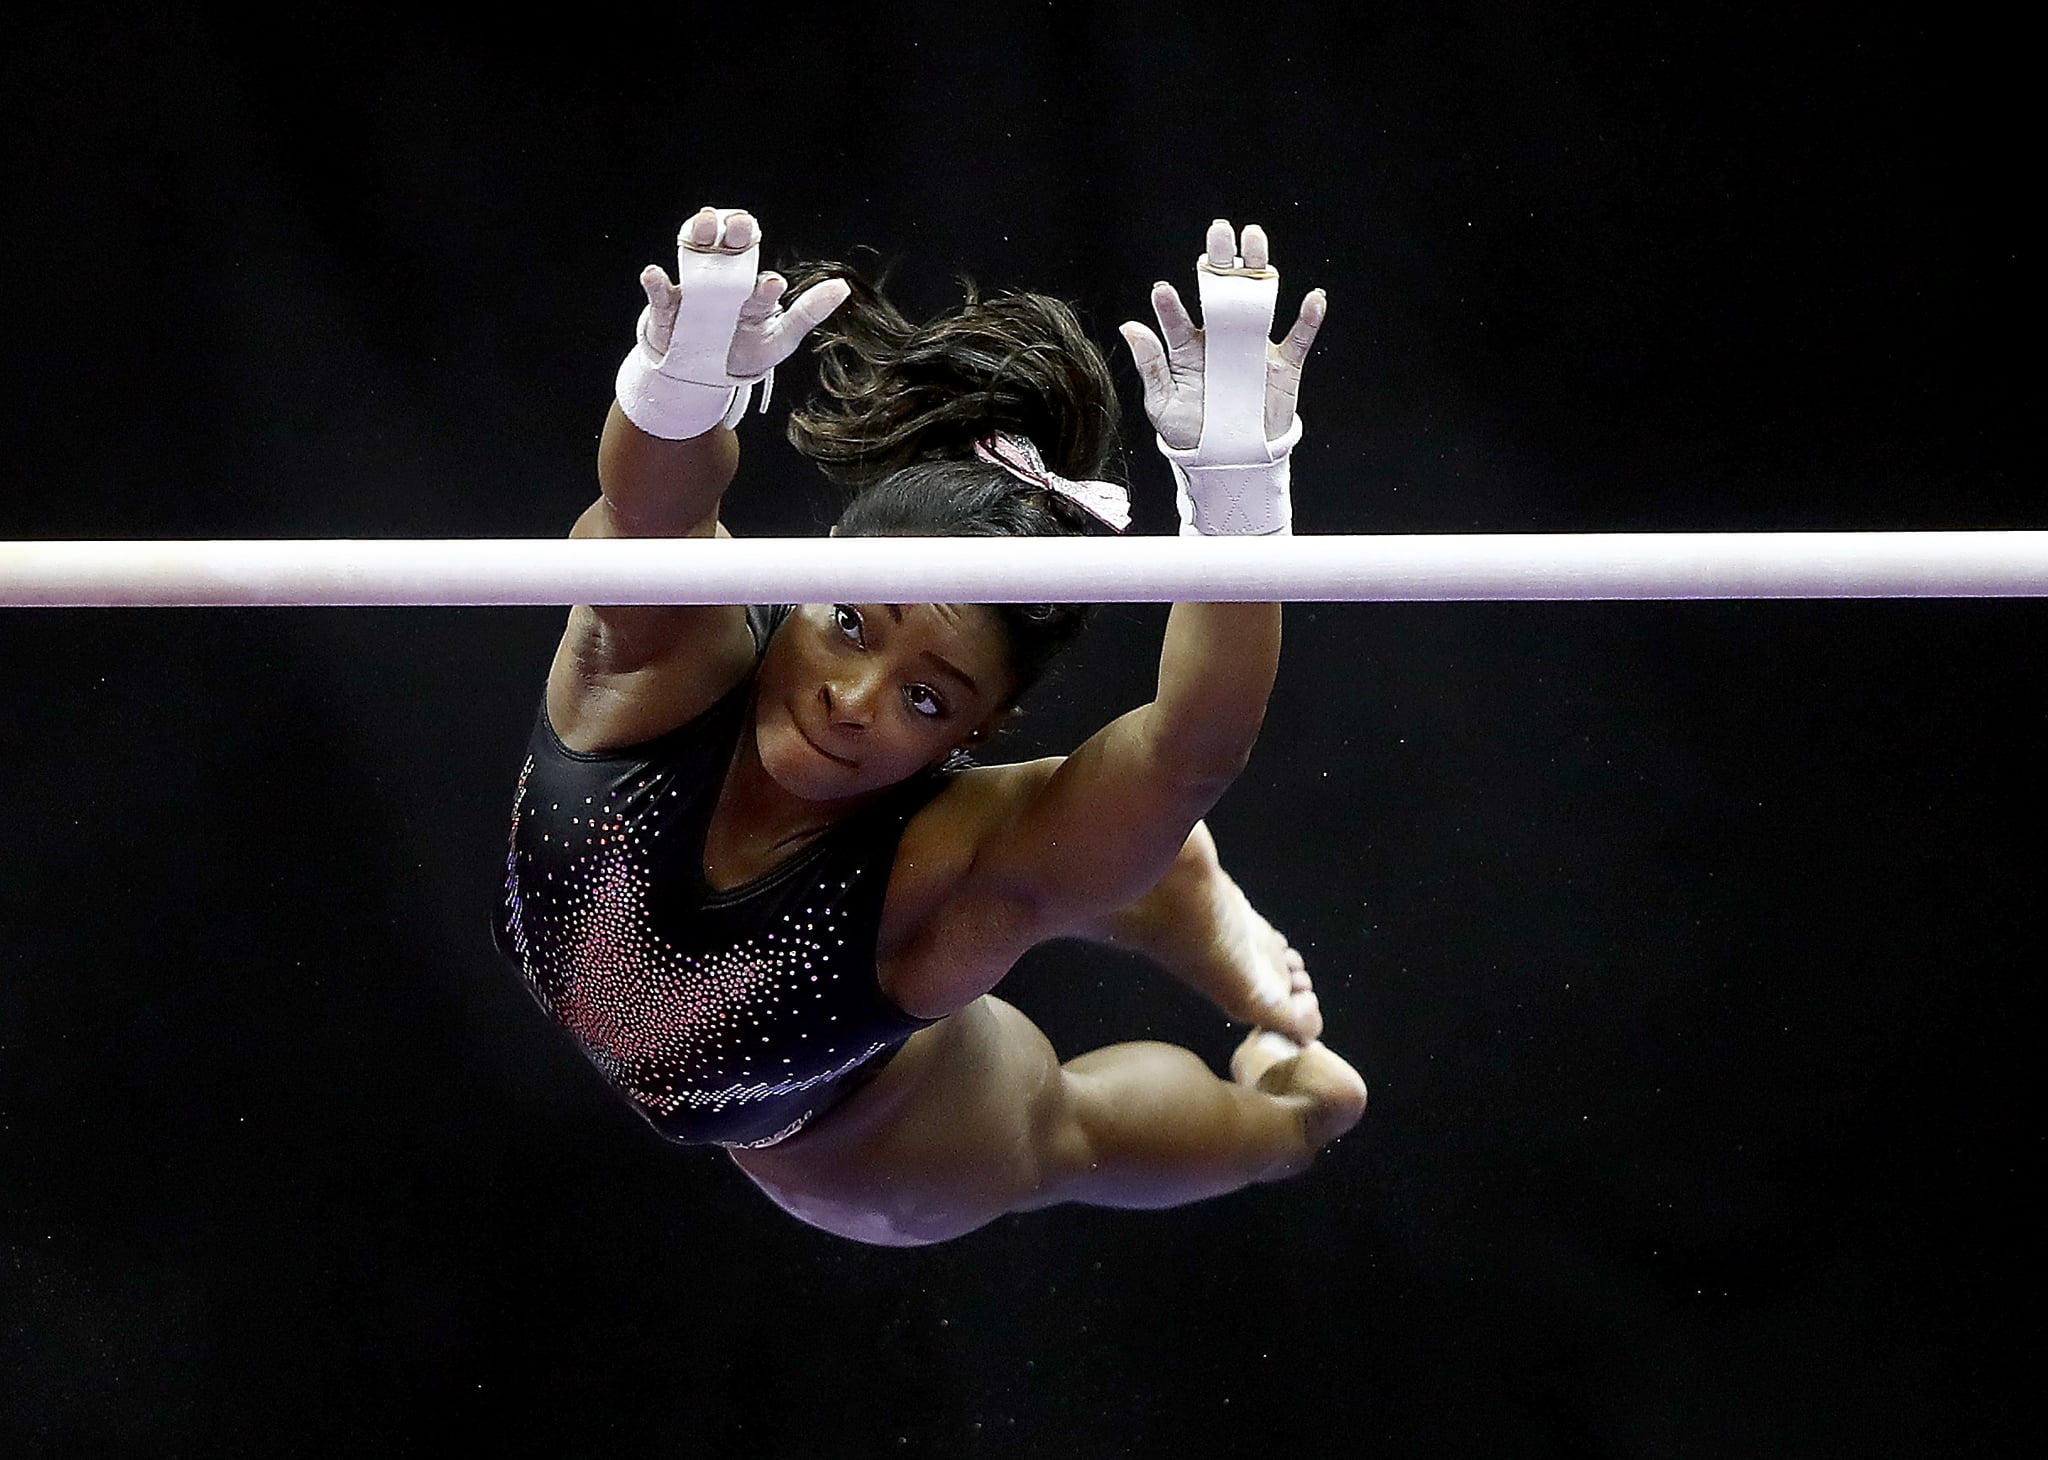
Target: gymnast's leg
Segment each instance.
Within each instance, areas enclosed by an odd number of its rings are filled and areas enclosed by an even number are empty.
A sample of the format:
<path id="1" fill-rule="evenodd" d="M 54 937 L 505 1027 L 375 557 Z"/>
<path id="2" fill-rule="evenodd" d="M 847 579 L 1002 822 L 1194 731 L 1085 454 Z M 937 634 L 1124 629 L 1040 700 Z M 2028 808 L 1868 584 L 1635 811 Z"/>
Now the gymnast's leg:
<path id="1" fill-rule="evenodd" d="M 1168 1208 L 1305 1171 L 1319 1149 L 1358 1123 L 1366 1104 L 1366 1087 L 1355 1069 L 1319 1042 L 1301 1047 L 1282 1036 L 1262 1031 L 1250 1035 L 1233 1055 L 1231 1079 L 1219 1078 L 1197 1055 L 1180 1046 L 1148 1041 L 1113 1045 L 1064 1063 L 1064 1121 L 1057 1135 L 1059 1176 L 1033 1206 L 1065 1201 L 1122 1208 Z"/>
<path id="2" fill-rule="evenodd" d="M 1302 1171 L 1320 1146 L 1357 1122 L 1364 1108 L 1365 1086 L 1351 1067 L 1318 1043 L 1301 1050 L 1278 1035 L 1255 1034 L 1237 1051 L 1231 1079 L 1219 1078 L 1188 1050 L 1152 1041 L 1111 1046 L 1062 1064 L 1037 1024 L 1007 1002 L 990 994 L 913 1037 L 879 1077 L 823 1122 L 776 1146 L 728 1154 L 784 1210 L 825 1231 L 879 1245 L 919 1245 L 950 1240 L 1005 1215 L 1070 1202 L 1126 1207 L 1165 1207 Z"/>
<path id="3" fill-rule="evenodd" d="M 1198 827 L 1179 861 L 1153 892 L 1091 934 L 1148 958 L 1235 1017 L 1264 1026 L 1241 1045 L 1224 1080 L 1188 1049 L 1153 1041 L 1116 1044 L 1062 1063 L 1041 1030 L 1017 1008 L 990 994 L 913 1037 L 879 1077 L 819 1125 L 776 1147 L 731 1152 L 734 1161 L 786 1210 L 825 1231 L 893 1246 L 949 1240 L 1001 1216 L 1068 1202 L 1154 1209 L 1189 1202 L 1303 1171 L 1319 1148 L 1357 1123 L 1365 1106 L 1365 1084 L 1351 1066 L 1316 1040 L 1322 1017 L 1301 959 L 1222 871 L 1206 829 Z"/>
<path id="4" fill-rule="evenodd" d="M 1230 1080 L 1219 1078 L 1190 1050 L 1156 1041 L 1123 1042 L 1065 1062 L 1047 1200 L 1122 1207 L 1168 1207 L 1296 1173 L 1308 1166 L 1316 1150 L 1357 1123 L 1365 1107 L 1366 1087 L 1354 1068 L 1318 1041 L 1324 1022 L 1302 957 L 1255 909 L 1221 864 L 1207 826 L 1197 823 L 1174 866 L 1148 894 L 1088 934 L 1145 957 L 1236 1019 L 1258 1026 L 1233 1056 Z"/>

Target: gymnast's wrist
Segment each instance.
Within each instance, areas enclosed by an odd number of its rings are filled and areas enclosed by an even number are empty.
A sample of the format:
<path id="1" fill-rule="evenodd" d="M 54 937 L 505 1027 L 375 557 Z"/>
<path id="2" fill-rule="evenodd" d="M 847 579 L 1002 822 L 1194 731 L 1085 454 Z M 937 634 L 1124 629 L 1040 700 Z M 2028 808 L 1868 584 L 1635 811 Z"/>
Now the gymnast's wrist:
<path id="1" fill-rule="evenodd" d="M 1179 450 L 1158 437 L 1157 446 L 1175 475 L 1182 535 L 1278 536 L 1291 534 L 1291 452 L 1303 432 L 1300 417 L 1294 416 L 1280 437 L 1233 451 L 1220 452 L 1200 446 Z M 1261 453 L 1265 460 L 1247 459 L 1233 464 L 1231 457 L 1252 458 Z"/>
<path id="2" fill-rule="evenodd" d="M 663 373 L 663 357 L 655 353 L 642 336 L 628 352 L 615 377 L 615 397 L 622 413 L 633 425 L 650 436 L 668 440 L 694 439 L 722 425 L 731 427 L 745 411 L 750 386 L 708 385 Z"/>

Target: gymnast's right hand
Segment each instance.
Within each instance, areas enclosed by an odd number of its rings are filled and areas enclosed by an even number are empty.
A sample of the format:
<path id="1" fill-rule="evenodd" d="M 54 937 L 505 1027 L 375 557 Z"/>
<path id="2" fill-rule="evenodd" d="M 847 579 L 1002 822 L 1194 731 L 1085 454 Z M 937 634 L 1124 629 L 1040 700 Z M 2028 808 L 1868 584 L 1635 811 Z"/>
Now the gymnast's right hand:
<path id="1" fill-rule="evenodd" d="M 758 222 L 746 211 L 705 208 L 684 223 L 679 235 L 676 277 L 651 264 L 639 277 L 648 302 L 640 317 L 636 343 L 620 367 L 615 388 L 620 409 L 633 424 L 652 436 L 673 440 L 693 438 L 719 425 L 734 426 L 744 412 L 754 383 L 771 380 L 773 369 L 849 296 L 851 287 L 841 280 L 825 280 L 783 305 L 787 282 L 774 272 L 756 273 L 760 238 Z"/>
<path id="2" fill-rule="evenodd" d="M 1155 285 L 1152 298 L 1164 340 L 1135 320 L 1121 327 L 1144 382 L 1146 412 L 1175 475 L 1183 534 L 1270 535 L 1291 532 L 1289 453 L 1301 434 L 1295 410 L 1302 367 L 1327 309 L 1322 290 L 1311 291 L 1283 342 L 1276 346 L 1269 339 L 1280 287 L 1263 228 L 1247 224 L 1240 237 L 1225 219 L 1211 225 L 1197 270 L 1204 324 L 1197 329 L 1177 291 L 1168 282 Z"/>
<path id="3" fill-rule="evenodd" d="M 1208 367 L 1206 330 L 1197 327 L 1183 299 L 1170 282 L 1155 283 L 1151 296 L 1160 334 L 1133 320 L 1119 328 L 1143 381 L 1146 413 L 1164 445 L 1177 450 L 1194 450 L 1205 435 L 1205 377 Z M 1327 312 L 1327 296 L 1318 288 L 1305 296 L 1294 324 L 1280 344 L 1252 342 L 1264 357 L 1263 436 L 1268 440 L 1282 437 L 1295 413 L 1302 369 Z M 1205 261 L 1218 271 L 1266 271 L 1270 265 L 1270 243 L 1262 226 L 1249 224 L 1240 236 L 1227 220 L 1217 219 L 1205 235 Z"/>
<path id="4" fill-rule="evenodd" d="M 842 280 L 825 280 L 784 304 L 787 281 L 778 272 L 759 272 L 751 292 L 741 306 L 725 362 L 726 373 L 736 379 L 756 379 L 791 355 L 803 339 L 847 299 L 851 287 Z M 745 210 L 721 210 L 706 206 L 684 223 L 678 234 L 678 276 L 686 279 L 691 271 L 689 254 L 742 255 L 759 246 L 759 222 Z M 639 277 L 649 305 L 644 342 L 657 356 L 668 353 L 680 312 L 690 308 L 682 287 L 658 264 L 649 264 Z"/>

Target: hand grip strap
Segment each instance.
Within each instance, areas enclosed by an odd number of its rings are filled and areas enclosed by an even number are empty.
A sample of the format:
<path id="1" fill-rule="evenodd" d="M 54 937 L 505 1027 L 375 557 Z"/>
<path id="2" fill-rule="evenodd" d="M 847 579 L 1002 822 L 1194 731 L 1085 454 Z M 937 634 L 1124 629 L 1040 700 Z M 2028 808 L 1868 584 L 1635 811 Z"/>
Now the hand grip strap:
<path id="1" fill-rule="evenodd" d="M 765 381 L 760 407 L 765 411 L 772 388 L 773 368 L 756 377 L 730 376 L 726 366 L 742 309 L 758 281 L 759 241 L 741 251 L 699 247 L 679 236 L 677 276 L 680 303 L 667 352 L 659 352 L 647 341 L 652 308 L 641 311 L 635 345 L 621 365 L 615 383 L 616 398 L 625 416 L 648 434 L 669 439 L 689 439 L 720 425 L 731 428 L 745 413 L 753 384 Z M 720 237 L 732 210 L 719 211 Z"/>
<path id="2" fill-rule="evenodd" d="M 1240 258 L 1220 269 L 1203 256 L 1196 264 L 1204 339 L 1203 430 L 1197 447 L 1179 450 L 1158 442 L 1176 477 L 1183 535 L 1262 535 L 1291 531 L 1288 454 L 1302 433 L 1298 416 L 1277 441 L 1265 439 L 1264 418 L 1269 341 L 1278 296 L 1279 276 L 1273 268 L 1247 269 Z"/>

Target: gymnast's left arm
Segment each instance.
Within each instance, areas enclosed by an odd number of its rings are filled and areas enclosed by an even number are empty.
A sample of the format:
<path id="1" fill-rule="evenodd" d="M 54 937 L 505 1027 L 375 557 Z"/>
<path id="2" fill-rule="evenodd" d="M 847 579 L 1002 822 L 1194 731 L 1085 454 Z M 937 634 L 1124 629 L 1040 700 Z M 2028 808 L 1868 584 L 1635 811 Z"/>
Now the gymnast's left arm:
<path id="1" fill-rule="evenodd" d="M 1281 635 L 1279 604 L 1181 603 L 1170 610 L 1153 701 L 1120 717 L 1084 743 L 978 852 L 974 877 L 979 890 L 1018 905 L 1038 938 L 1083 930 L 1152 889 L 1180 857 L 1192 830 L 1247 764 L 1277 672 Z M 1301 368 L 1326 310 L 1321 291 L 1310 293 L 1284 342 L 1268 343 L 1278 286 L 1263 229 L 1247 226 L 1242 237 L 1221 220 L 1211 227 L 1200 265 L 1204 322 L 1199 329 L 1171 284 L 1156 285 L 1152 297 L 1164 340 L 1135 322 L 1122 330 L 1144 380 L 1146 409 L 1179 484 L 1183 534 L 1281 534 L 1290 530 L 1288 455 L 1301 430 L 1295 411 Z"/>

